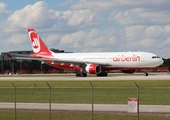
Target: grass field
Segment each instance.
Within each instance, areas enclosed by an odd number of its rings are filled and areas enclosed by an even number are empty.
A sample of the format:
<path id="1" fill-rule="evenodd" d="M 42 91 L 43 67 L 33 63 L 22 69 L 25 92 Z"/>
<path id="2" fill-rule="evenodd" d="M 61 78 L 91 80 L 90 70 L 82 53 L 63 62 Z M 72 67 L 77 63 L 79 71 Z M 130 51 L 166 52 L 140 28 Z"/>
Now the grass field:
<path id="1" fill-rule="evenodd" d="M 155 81 L 149 81 L 145 80 L 147 81 L 91 81 L 94 87 L 94 102 L 97 103 L 118 104 L 126 104 L 127 102 L 127 98 L 130 97 L 137 97 L 137 89 L 134 82 L 138 83 L 140 94 L 140 104 L 154 104 L 169 105 L 170 103 L 170 98 L 169 94 L 170 90 L 170 81 L 165 80 Z M 0 102 L 13 102 L 14 100 L 14 89 L 12 85 L 12 83 L 16 86 L 17 102 L 49 102 L 49 89 L 47 83 L 44 81 L 1 81 L 0 88 Z M 57 103 L 91 103 L 91 89 L 90 82 L 86 81 L 48 81 L 48 83 L 51 87 L 52 98 L 52 102 Z"/>
<path id="2" fill-rule="evenodd" d="M 83 111 L 52 111 L 51 116 L 51 120 L 92 120 L 91 112 Z M 137 114 L 124 113 L 118 112 L 94 112 L 94 120 L 131 120 L 137 120 Z M 17 120 L 49 120 L 50 118 L 49 111 L 41 110 L 17 110 Z M 140 120 L 170 120 L 170 114 L 166 113 L 140 113 Z M 12 110 L 0 110 L 0 119 L 3 120 L 14 120 L 14 111 Z"/>
<path id="3" fill-rule="evenodd" d="M 137 97 L 137 89 L 134 82 L 138 84 L 140 92 L 140 104 L 170 105 L 170 95 L 169 97 L 170 89 L 170 81 L 166 80 L 154 81 L 155 80 L 135 81 L 108 81 L 102 80 L 104 81 L 91 81 L 94 87 L 94 102 L 95 104 L 99 103 L 104 104 L 127 104 L 127 97 Z M 46 81 L 1 81 L 0 88 L 0 102 L 14 102 L 14 89 L 12 83 L 16 86 L 16 98 L 17 102 L 34 102 L 45 103 L 49 102 L 49 89 Z M 52 100 L 53 103 L 91 103 L 91 89 L 90 82 L 86 81 L 52 81 L 48 80 L 48 84 L 51 86 Z M 75 111 L 52 111 L 52 119 L 63 120 L 91 120 L 91 112 Z M 44 120 L 49 119 L 49 112 L 41 110 L 17 110 L 17 120 Z M 137 120 L 136 114 L 123 113 L 107 112 L 95 112 L 94 116 L 95 120 L 101 120 L 105 119 L 110 120 L 124 120 L 126 117 L 126 120 Z M 170 120 L 170 113 L 140 113 L 140 119 L 144 120 L 148 120 L 152 119 L 157 120 Z M 1 120 L 9 120 L 14 118 L 14 110 L 0 110 L 0 116 Z"/>

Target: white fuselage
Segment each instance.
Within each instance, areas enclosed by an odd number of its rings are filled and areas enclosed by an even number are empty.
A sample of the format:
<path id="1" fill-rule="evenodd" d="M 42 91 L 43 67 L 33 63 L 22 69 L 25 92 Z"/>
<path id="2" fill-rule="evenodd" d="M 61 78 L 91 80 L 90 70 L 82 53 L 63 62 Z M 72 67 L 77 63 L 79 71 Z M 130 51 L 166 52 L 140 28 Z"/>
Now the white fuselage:
<path id="1" fill-rule="evenodd" d="M 162 64 L 163 62 L 162 58 L 161 58 L 156 55 L 152 53 L 146 52 L 98 52 L 94 53 L 95 52 L 91 53 L 56 53 L 58 54 L 53 53 L 53 55 L 55 58 L 67 61 L 72 61 L 73 63 L 77 61 L 78 62 L 83 61 L 81 62 L 87 63 L 98 64 L 102 66 L 106 65 L 107 67 L 124 68 L 122 67 L 126 68 L 130 67 L 131 68 L 145 68 L 156 67 Z"/>

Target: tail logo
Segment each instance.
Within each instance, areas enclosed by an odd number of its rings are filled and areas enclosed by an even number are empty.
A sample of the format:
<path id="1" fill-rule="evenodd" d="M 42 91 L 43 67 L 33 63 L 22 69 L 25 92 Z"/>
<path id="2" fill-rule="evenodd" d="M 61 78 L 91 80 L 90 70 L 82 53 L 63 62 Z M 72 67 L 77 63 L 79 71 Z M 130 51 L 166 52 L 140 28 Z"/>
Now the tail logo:
<path id="1" fill-rule="evenodd" d="M 37 38 L 33 38 L 32 45 L 34 49 L 37 49 L 39 47 L 39 43 Z"/>
<path id="2" fill-rule="evenodd" d="M 31 32 L 30 33 L 30 39 L 32 43 L 32 47 L 34 52 L 36 53 L 40 52 L 40 43 L 39 36 L 33 31 Z"/>

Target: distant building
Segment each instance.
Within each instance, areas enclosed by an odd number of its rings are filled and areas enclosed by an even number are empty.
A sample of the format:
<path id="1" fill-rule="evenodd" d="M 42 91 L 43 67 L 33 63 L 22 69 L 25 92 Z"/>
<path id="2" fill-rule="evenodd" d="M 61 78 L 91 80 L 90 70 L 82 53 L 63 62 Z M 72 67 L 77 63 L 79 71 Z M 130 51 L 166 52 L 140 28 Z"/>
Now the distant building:
<path id="1" fill-rule="evenodd" d="M 51 48 L 50 50 L 56 53 L 64 53 L 65 51 L 64 50 L 54 49 L 56 48 Z"/>
<path id="2" fill-rule="evenodd" d="M 72 52 L 66 52 L 63 50 L 56 49 L 54 48 L 49 49 L 55 53 L 74 53 Z"/>

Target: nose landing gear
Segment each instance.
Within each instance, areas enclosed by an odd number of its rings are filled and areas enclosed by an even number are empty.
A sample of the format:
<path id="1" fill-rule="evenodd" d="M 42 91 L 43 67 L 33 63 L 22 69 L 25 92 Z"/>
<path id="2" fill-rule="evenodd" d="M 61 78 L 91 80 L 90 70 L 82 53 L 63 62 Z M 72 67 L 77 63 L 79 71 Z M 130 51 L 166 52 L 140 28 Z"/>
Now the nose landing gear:
<path id="1" fill-rule="evenodd" d="M 144 72 L 144 76 L 148 76 L 149 75 L 148 72 Z"/>

